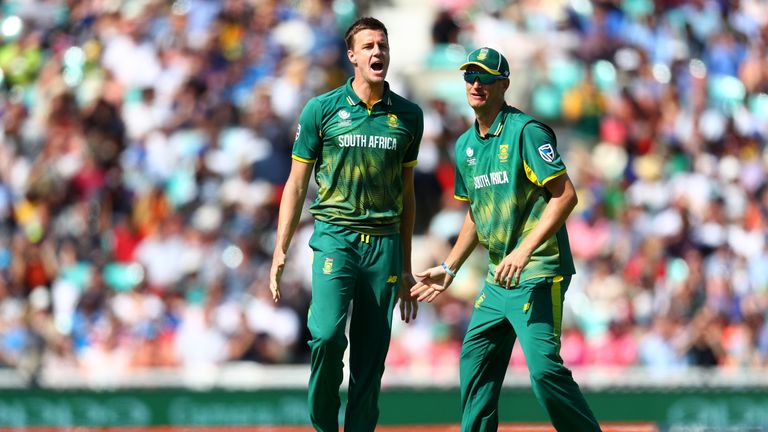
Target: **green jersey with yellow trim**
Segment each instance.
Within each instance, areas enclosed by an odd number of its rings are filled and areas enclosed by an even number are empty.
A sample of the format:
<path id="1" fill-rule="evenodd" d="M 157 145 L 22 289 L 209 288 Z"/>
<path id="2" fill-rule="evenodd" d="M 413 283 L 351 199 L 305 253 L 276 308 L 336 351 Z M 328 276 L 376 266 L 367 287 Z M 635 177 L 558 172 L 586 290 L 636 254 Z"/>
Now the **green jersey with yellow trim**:
<path id="1" fill-rule="evenodd" d="M 504 105 L 485 138 L 480 136 L 476 124 L 458 138 L 455 148 L 455 195 L 457 199 L 469 201 L 480 243 L 488 249 L 490 258 L 487 282 L 494 283 L 493 277 L 496 266 L 532 231 L 542 215 L 550 196 L 544 185 L 550 180 L 566 173 L 566 168 L 557 151 L 555 134 L 549 127 L 514 108 Z M 521 282 L 533 278 L 575 274 L 566 228 L 562 226 L 556 234 L 542 243 L 533 253 L 520 278 Z"/>
<path id="2" fill-rule="evenodd" d="M 382 99 L 369 108 L 351 88 L 351 77 L 346 84 L 322 95 L 310 99 L 301 113 L 291 157 L 302 162 L 315 163 L 315 179 L 319 187 L 317 198 L 309 210 L 317 220 L 342 226 L 367 234 L 386 235 L 398 232 L 403 205 L 402 167 L 415 167 L 423 129 L 423 113 L 419 106 L 391 91 L 386 83 Z"/>

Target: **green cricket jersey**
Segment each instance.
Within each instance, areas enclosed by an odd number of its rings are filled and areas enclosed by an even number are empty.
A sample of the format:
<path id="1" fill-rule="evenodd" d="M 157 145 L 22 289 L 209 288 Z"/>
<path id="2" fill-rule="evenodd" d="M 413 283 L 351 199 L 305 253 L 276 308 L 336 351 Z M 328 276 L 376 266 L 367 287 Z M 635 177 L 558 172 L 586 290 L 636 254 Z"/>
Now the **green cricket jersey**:
<path id="1" fill-rule="evenodd" d="M 566 173 L 566 169 L 557 151 L 555 135 L 549 127 L 516 109 L 505 105 L 498 115 L 485 138 L 480 137 L 476 124 L 458 138 L 455 148 L 456 176 L 455 181 L 455 195 L 457 199 L 469 201 L 474 218 L 480 243 L 488 249 L 490 258 L 489 269 L 486 281 L 492 283 L 495 268 L 533 229 L 539 220 L 550 197 L 544 185 L 550 180 Z M 575 272 L 566 230 L 564 225 L 554 236 L 548 239 L 535 250 L 528 265 L 523 270 L 520 281 L 541 277 L 569 275 Z"/>
<path id="2" fill-rule="evenodd" d="M 415 166 L 423 129 L 423 112 L 417 105 L 391 91 L 386 83 L 382 99 L 369 108 L 351 88 L 352 77 L 346 84 L 322 95 L 310 99 L 300 116 L 292 157 L 305 163 L 315 163 L 315 179 L 319 187 L 317 198 L 309 210 L 317 220 L 343 226 L 365 234 L 384 235 L 397 233 L 403 206 L 402 168 Z"/>

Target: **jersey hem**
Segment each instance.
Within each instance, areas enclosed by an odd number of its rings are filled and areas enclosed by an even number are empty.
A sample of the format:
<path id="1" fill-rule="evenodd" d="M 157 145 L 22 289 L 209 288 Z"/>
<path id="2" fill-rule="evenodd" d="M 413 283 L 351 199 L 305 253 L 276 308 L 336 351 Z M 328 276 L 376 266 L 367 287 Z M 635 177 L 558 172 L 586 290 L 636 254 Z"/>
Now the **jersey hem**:
<path id="1" fill-rule="evenodd" d="M 512 285 L 508 288 L 502 285 L 495 283 L 492 274 L 487 275 L 485 279 L 485 283 L 504 289 L 514 289 L 525 282 L 533 279 L 540 278 L 546 278 L 551 277 L 555 279 L 554 282 L 561 282 L 565 276 L 572 276 L 576 273 L 562 272 L 557 272 L 553 273 L 549 273 L 530 275 L 531 276 L 526 275 L 524 280 L 521 277 L 520 283 Z"/>
<path id="2" fill-rule="evenodd" d="M 392 235 L 400 233 L 400 222 L 379 226 L 365 226 L 354 224 L 347 224 L 346 221 L 338 219 L 319 219 L 317 214 L 313 214 L 315 221 L 349 230 L 357 233 L 364 234 L 381 236 L 382 235 Z"/>

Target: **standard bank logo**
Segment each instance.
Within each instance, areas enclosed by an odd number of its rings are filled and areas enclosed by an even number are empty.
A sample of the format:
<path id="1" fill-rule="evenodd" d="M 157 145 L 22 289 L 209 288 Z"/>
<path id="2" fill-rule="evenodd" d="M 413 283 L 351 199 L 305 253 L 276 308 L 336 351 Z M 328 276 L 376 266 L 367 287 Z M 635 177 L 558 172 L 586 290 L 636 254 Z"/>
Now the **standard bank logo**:
<path id="1" fill-rule="evenodd" d="M 555 151 L 550 143 L 545 143 L 538 148 L 538 151 L 542 159 L 550 163 L 554 161 L 555 157 Z"/>

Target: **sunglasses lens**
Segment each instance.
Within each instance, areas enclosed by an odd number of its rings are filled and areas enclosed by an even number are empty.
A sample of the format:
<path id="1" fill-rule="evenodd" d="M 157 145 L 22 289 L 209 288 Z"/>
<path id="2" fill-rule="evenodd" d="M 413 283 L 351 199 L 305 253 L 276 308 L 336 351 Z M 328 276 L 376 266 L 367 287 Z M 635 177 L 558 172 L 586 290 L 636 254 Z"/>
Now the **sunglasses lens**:
<path id="1" fill-rule="evenodd" d="M 488 73 L 478 72 L 464 72 L 464 79 L 466 83 L 473 84 L 477 80 L 479 80 L 481 84 L 486 85 L 490 85 L 497 81 L 500 77 Z"/>

